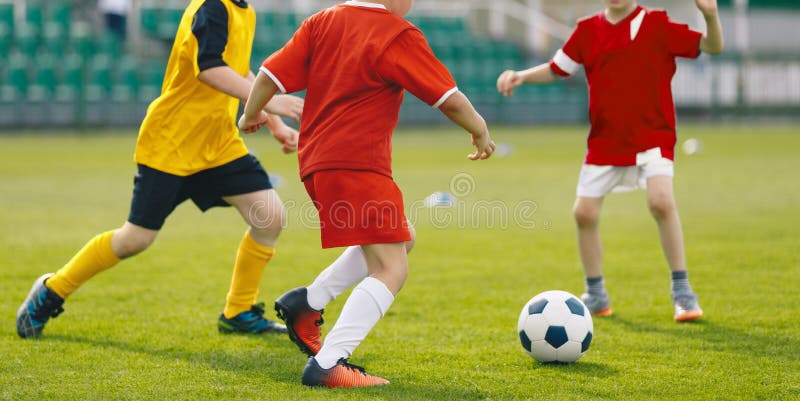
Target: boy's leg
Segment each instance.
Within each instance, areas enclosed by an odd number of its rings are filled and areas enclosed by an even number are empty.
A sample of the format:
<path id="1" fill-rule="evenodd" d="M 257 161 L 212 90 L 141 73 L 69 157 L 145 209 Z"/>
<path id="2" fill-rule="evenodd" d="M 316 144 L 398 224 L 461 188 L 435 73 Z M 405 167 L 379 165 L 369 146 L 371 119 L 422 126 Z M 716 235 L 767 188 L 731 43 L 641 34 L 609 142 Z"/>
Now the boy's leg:
<path id="1" fill-rule="evenodd" d="M 307 287 L 298 287 L 286 292 L 275 300 L 275 309 L 278 317 L 285 322 L 291 341 L 295 343 L 302 352 L 310 356 L 316 355 L 322 346 L 321 332 L 320 327 L 324 322 L 322 315 L 326 305 L 340 294 L 368 276 L 368 269 L 362 248 L 358 246 L 350 246 L 330 265 L 317 276 L 312 284 Z"/>
<path id="2" fill-rule="evenodd" d="M 648 206 L 658 225 L 662 248 L 672 274 L 672 296 L 675 309 L 675 321 L 687 321 L 694 320 L 702 316 L 702 311 L 698 304 L 697 299 L 689 284 L 685 255 L 682 228 L 674 197 L 673 189 L 672 176 L 666 175 L 658 175 L 647 178 L 647 194 Z"/>
<path id="3" fill-rule="evenodd" d="M 50 317 L 55 317 L 63 311 L 63 301 L 87 281 L 97 274 L 114 266 L 121 260 L 144 250 L 154 241 L 158 231 L 148 229 L 126 222 L 121 228 L 97 235 L 75 254 L 72 259 L 54 274 L 49 273 L 40 277 L 34 284 L 27 299 L 23 303 L 17 313 L 17 331 L 22 338 L 39 336 Z"/>
<path id="4" fill-rule="evenodd" d="M 247 332 L 252 333 L 273 332 L 286 333 L 285 326 L 263 318 L 263 307 L 256 304 L 258 295 L 259 286 L 265 267 L 274 254 L 276 242 L 284 223 L 284 211 L 282 203 L 274 188 L 241 195 L 237 195 L 223 198 L 228 203 L 235 206 L 250 227 L 241 241 L 237 252 L 230 289 L 226 299 L 226 306 L 219 320 L 219 329 L 223 332 Z"/>
<path id="5" fill-rule="evenodd" d="M 310 307 L 316 310 L 322 310 L 325 306 L 339 295 L 366 277 L 368 273 L 367 265 L 363 251 L 360 246 L 352 246 L 345 249 L 341 256 L 337 259 L 321 273 L 316 278 L 312 284 L 307 287 L 308 295 L 308 303 Z M 404 244 L 407 254 L 411 251 L 415 242 L 415 231 L 409 222 L 409 230 L 413 239 Z"/>
<path id="6" fill-rule="evenodd" d="M 671 271 L 686 271 L 686 264 L 682 228 L 673 194 L 672 176 L 659 175 L 647 178 L 647 200 L 650 211 L 658 225 L 662 248 Z"/>
<path id="7" fill-rule="evenodd" d="M 128 220 L 121 228 L 98 235 L 92 239 L 64 266 L 54 274 L 47 274 L 36 280 L 28 296 L 17 313 L 17 332 L 22 337 L 39 336 L 50 316 L 55 317 L 63 310 L 62 305 L 65 299 L 93 276 L 117 264 L 120 260 L 134 255 L 144 250 L 152 244 L 167 217 L 182 200 L 180 194 L 183 178 L 156 170 L 140 164 L 134 182 L 134 191 Z"/>
<path id="8" fill-rule="evenodd" d="M 127 221 L 121 228 L 100 234 L 89 241 L 70 261 L 47 280 L 46 286 L 51 289 L 62 298 L 65 299 L 73 293 L 83 284 L 97 274 L 116 265 L 121 260 L 135 255 L 143 251 L 153 243 L 159 231 L 142 227 Z"/>
<path id="9" fill-rule="evenodd" d="M 368 274 L 367 264 L 363 251 L 360 246 L 350 246 L 307 287 L 301 287 L 288 291 L 276 300 L 275 307 L 279 317 L 286 323 L 290 338 L 302 351 L 310 356 L 316 355 L 322 346 L 320 326 L 324 323 L 322 315 L 327 304 L 344 292 L 364 279 Z M 406 253 L 410 253 L 415 243 L 415 231 L 409 221 L 408 223 L 411 239 L 404 244 Z"/>
<path id="10" fill-rule="evenodd" d="M 577 241 L 586 281 L 586 292 L 581 298 L 594 315 L 610 316 L 612 312 L 608 295 L 605 289 L 602 274 L 602 246 L 599 229 L 599 219 L 604 197 L 584 197 L 578 196 L 573 209 L 577 228 Z"/>
<path id="11" fill-rule="evenodd" d="M 369 276 L 356 286 L 344 306 L 341 314 L 333 328 L 326 338 L 322 348 L 317 355 L 309 360 L 303 375 L 303 383 L 307 385 L 322 385 L 330 387 L 347 386 L 365 386 L 385 384 L 389 381 L 359 372 L 347 365 L 346 360 L 390 307 L 396 295 L 402 287 L 408 275 L 408 267 L 405 243 L 393 243 L 391 244 L 379 244 L 361 245 L 368 268 Z M 333 370 L 340 370 L 343 374 L 338 374 Z"/>

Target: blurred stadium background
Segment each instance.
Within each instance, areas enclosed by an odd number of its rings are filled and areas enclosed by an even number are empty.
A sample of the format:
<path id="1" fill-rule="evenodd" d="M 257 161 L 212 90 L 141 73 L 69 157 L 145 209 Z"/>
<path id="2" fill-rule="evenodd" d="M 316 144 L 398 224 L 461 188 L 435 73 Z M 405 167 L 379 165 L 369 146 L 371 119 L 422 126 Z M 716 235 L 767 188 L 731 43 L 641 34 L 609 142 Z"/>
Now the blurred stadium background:
<path id="1" fill-rule="evenodd" d="M 144 115 L 147 104 L 158 95 L 171 42 L 187 0 L 130 0 L 126 39 L 120 39 L 106 29 L 96 0 L 0 0 L 0 129 L 11 131 L 21 129 L 136 127 Z M 522 88 L 514 98 L 504 99 L 495 92 L 495 77 L 506 68 L 520 69 L 549 59 L 571 31 L 576 19 L 601 9 L 600 0 L 417 0 L 409 19 L 425 33 L 433 49 L 454 74 L 461 88 L 490 122 L 510 124 L 541 123 L 581 123 L 586 121 L 586 91 L 583 79 L 571 79 L 551 85 Z M 681 61 L 673 84 L 679 116 L 684 120 L 716 121 L 757 120 L 800 120 L 800 0 L 720 0 L 721 15 L 728 48 L 720 57 L 703 56 L 697 61 Z M 292 0 L 250 0 L 259 15 L 252 61 L 254 70 L 263 58 L 281 46 L 292 34 L 304 17 L 336 1 Z M 701 30 L 704 23 L 692 0 L 654 1 L 643 0 L 642 5 L 667 9 L 673 17 Z M 402 124 L 437 124 L 445 121 L 441 116 L 409 95 L 401 116 Z"/>

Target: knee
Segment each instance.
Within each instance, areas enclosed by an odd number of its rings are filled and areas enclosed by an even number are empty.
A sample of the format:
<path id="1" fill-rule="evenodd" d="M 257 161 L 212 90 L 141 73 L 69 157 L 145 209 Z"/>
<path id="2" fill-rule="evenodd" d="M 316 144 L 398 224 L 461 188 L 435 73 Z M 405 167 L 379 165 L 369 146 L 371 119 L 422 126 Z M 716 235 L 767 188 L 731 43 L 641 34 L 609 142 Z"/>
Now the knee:
<path id="1" fill-rule="evenodd" d="M 579 204 L 574 207 L 573 212 L 576 223 L 580 228 L 586 228 L 595 226 L 598 222 L 599 218 L 599 209 L 594 207 Z"/>
<path id="2" fill-rule="evenodd" d="M 251 236 L 268 241 L 273 241 L 277 239 L 283 228 L 286 222 L 285 212 L 282 206 L 274 207 L 268 209 L 254 210 L 254 215 L 250 216 L 249 221 Z"/>
<path id="3" fill-rule="evenodd" d="M 156 235 L 154 234 L 144 232 L 140 233 L 124 232 L 119 235 L 115 235 L 112 240 L 112 250 L 118 258 L 122 259 L 130 257 L 142 252 L 145 250 L 155 241 Z"/>
<path id="4" fill-rule="evenodd" d="M 411 237 L 411 239 L 405 243 L 405 245 L 406 253 L 410 253 L 414 246 L 416 241 L 416 232 L 414 228 L 409 223 L 409 229 Z"/>
<path id="5" fill-rule="evenodd" d="M 675 203 L 673 198 L 667 195 L 659 194 L 648 197 L 648 207 L 651 213 L 656 220 L 662 220 L 675 212 L 676 208 Z"/>

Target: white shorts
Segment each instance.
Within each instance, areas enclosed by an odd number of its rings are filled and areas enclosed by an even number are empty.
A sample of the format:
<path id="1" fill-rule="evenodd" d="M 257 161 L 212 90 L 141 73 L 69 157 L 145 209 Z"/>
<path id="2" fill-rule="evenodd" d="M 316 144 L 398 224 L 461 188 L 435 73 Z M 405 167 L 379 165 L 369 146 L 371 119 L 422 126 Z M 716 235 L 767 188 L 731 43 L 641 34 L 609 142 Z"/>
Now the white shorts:
<path id="1" fill-rule="evenodd" d="M 654 148 L 637 154 L 636 166 L 616 166 L 584 164 L 581 170 L 576 192 L 578 197 L 601 198 L 611 192 L 623 192 L 646 188 L 647 179 L 654 176 L 674 176 L 674 164 L 672 160 L 662 157 L 660 148 Z"/>

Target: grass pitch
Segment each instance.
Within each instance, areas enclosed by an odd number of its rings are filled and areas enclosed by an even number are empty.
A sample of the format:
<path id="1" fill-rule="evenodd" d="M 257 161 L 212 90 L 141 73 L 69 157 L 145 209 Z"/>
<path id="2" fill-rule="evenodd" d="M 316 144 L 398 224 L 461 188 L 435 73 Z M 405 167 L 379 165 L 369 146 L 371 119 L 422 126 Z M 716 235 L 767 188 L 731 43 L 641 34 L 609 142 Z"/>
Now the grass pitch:
<path id="1" fill-rule="evenodd" d="M 570 209 L 585 142 L 584 127 L 494 129 L 495 141 L 512 144 L 511 155 L 482 162 L 468 162 L 468 136 L 453 130 L 403 130 L 395 136 L 394 172 L 418 232 L 418 243 L 410 258 L 411 276 L 389 313 L 359 347 L 351 361 L 393 381 L 388 387 L 368 389 L 332 390 L 303 388 L 299 379 L 306 358 L 283 336 L 224 336 L 215 329 L 230 279 L 235 250 L 245 226 L 233 209 L 215 209 L 203 215 L 188 202 L 177 209 L 151 249 L 94 278 L 68 300 L 65 313 L 49 323 L 41 339 L 22 341 L 15 334 L 14 314 L 36 276 L 56 270 L 94 234 L 119 226 L 127 216 L 135 168 L 131 156 L 135 141 L 133 133 L 2 136 L 0 144 L 0 399 L 185 400 L 441 400 L 582 399 L 779 400 L 800 398 L 800 332 L 797 319 L 800 314 L 800 240 L 799 127 L 681 127 L 681 138 L 697 137 L 705 145 L 698 155 L 677 155 L 675 188 L 686 237 L 691 282 L 707 315 L 694 324 L 673 324 L 669 292 L 669 275 L 642 191 L 608 197 L 602 217 L 607 285 L 613 300 L 615 316 L 595 319 L 595 338 L 588 353 L 573 365 L 540 365 L 523 353 L 515 331 L 518 313 L 528 299 L 543 290 L 560 289 L 580 294 L 583 288 Z M 279 191 L 289 210 L 289 222 L 261 286 L 261 298 L 269 303 L 287 289 L 309 283 L 340 251 L 321 251 L 311 206 L 297 177 L 295 158 L 280 155 L 274 141 L 263 136 L 247 138 L 267 169 L 283 179 Z M 424 198 L 437 190 L 459 195 L 454 208 L 425 208 Z M 343 303 L 343 296 L 327 307 L 325 333 L 333 324 Z"/>

